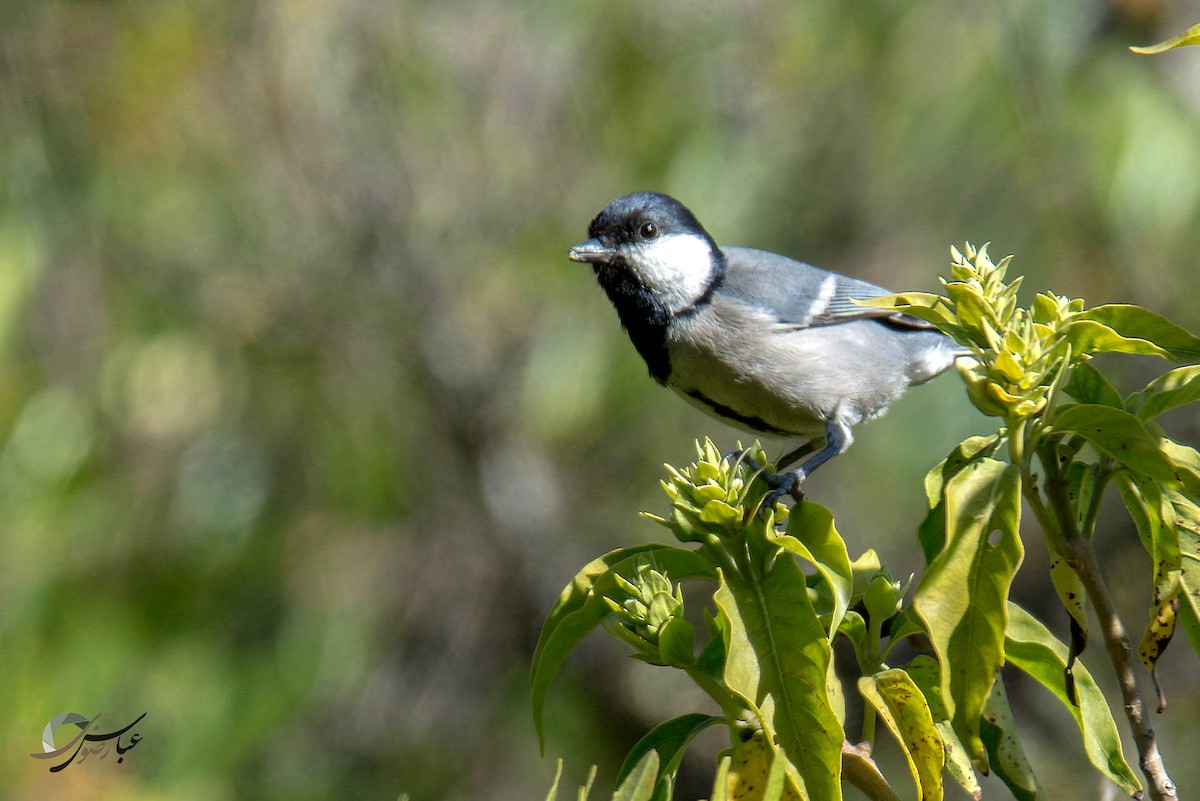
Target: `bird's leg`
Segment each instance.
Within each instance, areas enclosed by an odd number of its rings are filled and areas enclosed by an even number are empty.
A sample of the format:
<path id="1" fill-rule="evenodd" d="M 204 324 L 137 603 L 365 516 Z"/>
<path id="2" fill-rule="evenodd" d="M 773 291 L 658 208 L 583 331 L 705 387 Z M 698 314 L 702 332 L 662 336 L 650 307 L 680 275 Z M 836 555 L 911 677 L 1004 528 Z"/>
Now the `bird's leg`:
<path id="1" fill-rule="evenodd" d="M 784 494 L 791 494 L 796 501 L 804 500 L 800 487 L 801 483 L 818 467 L 848 449 L 854 440 L 850 426 L 835 416 L 826 421 L 825 436 L 825 447 L 793 469 L 773 476 L 764 473 L 763 477 L 773 489 L 764 499 L 763 508 L 772 508 Z M 786 456 L 780 462 L 787 464 L 813 450 L 811 443 L 807 443 Z"/>
<path id="2" fill-rule="evenodd" d="M 781 457 L 777 465 L 778 469 L 782 470 L 789 466 L 813 451 L 816 447 L 812 441 L 806 441 L 793 450 Z"/>
<path id="3" fill-rule="evenodd" d="M 740 449 L 727 453 L 724 460 L 734 462 L 741 461 L 749 466 L 752 472 L 772 490 L 760 506 L 760 513 L 770 508 L 774 508 L 775 502 L 784 494 L 795 490 L 799 480 L 789 472 L 784 472 L 783 469 L 815 450 L 817 446 L 811 441 L 806 441 L 780 458 L 777 467 L 781 472 L 776 473 L 768 470 L 751 457 L 748 449 Z M 803 496 L 793 493 L 796 499 L 801 500 Z"/>

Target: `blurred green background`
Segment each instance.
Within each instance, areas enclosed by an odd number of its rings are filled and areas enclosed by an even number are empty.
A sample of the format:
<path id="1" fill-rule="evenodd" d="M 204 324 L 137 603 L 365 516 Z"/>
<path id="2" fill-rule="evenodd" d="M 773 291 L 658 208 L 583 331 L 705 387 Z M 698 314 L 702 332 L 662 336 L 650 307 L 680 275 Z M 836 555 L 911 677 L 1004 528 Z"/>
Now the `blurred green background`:
<path id="1" fill-rule="evenodd" d="M 661 462 L 688 463 L 694 438 L 708 434 L 730 448 L 741 435 L 696 413 L 650 380 L 589 271 L 564 257 L 608 199 L 639 188 L 667 191 L 687 202 L 720 242 L 769 248 L 898 289 L 935 289 L 952 243 L 991 241 L 1034 290 L 1142 304 L 1200 331 L 1200 49 L 1146 58 L 1128 52 L 1200 21 L 1200 4 L 1136 0 L 786 2 L 427 0 L 172 0 L 104 2 L 0 3 L 0 781 L 4 797 L 38 799 L 412 799 L 543 798 L 560 753 L 575 783 L 595 761 L 610 782 L 625 750 L 659 719 L 706 706 L 670 673 L 629 661 L 618 644 L 595 636 L 568 663 L 551 693 L 547 757 L 540 757 L 528 713 L 527 666 L 540 623 L 562 587 L 585 561 L 615 546 L 662 536 L 636 512 L 663 509 Z M 856 447 L 809 482 L 810 494 L 832 508 L 853 551 L 877 547 L 898 576 L 918 569 L 922 475 L 963 436 L 990 430 L 949 376 L 910 392 L 888 417 L 859 429 Z M 1101 799 L 1069 715 L 1020 682 L 1014 700 L 1034 762 L 1054 799 Z M 31 757 L 47 719 L 65 711 L 102 715 L 111 731 L 146 711 L 140 744 L 122 766 L 93 760 L 52 775 Z M 1169 768 L 1188 796 L 1200 785 L 1200 677 L 1185 641 L 1162 662 L 1171 708 L 1156 722 Z M 1114 506 L 1101 545 L 1130 628 L 1140 633 L 1150 583 L 1147 558 Z M 1045 596 L 1044 549 L 1033 531 L 1017 595 L 1065 634 L 1065 619 Z M 684 773 L 683 798 L 704 794 L 719 736 L 702 741 Z M 1163 366 L 1133 358 L 1105 363 L 1131 391 Z M 1197 444 L 1200 416 L 1188 411 L 1168 420 L 1176 437 Z M 893 749 L 880 746 L 901 793 L 912 793 Z M 1106 688 L 1114 683 L 1098 646 L 1085 659 Z"/>

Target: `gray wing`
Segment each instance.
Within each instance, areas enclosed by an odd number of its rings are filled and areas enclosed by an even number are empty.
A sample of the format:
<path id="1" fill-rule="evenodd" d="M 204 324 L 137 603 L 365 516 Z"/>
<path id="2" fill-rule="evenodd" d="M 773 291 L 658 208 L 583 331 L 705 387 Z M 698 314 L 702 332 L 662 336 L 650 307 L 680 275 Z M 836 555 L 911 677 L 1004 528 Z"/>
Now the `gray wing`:
<path id="1" fill-rule="evenodd" d="M 858 305 L 854 300 L 868 300 L 893 293 L 888 290 L 870 283 L 828 271 L 770 252 L 748 248 L 725 248 L 726 275 L 719 291 L 772 313 L 783 327 L 796 329 L 837 324 L 862 319 L 874 319 L 883 324 L 900 328 L 935 329 L 933 325 L 917 318 L 884 309 Z"/>

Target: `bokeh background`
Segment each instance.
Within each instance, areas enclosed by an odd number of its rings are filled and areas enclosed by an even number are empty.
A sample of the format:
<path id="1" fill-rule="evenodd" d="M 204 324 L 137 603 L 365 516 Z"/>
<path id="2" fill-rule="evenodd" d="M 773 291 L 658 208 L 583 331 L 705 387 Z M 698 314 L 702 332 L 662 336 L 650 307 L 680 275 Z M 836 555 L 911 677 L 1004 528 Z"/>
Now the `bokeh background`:
<path id="1" fill-rule="evenodd" d="M 691 461 L 693 439 L 708 434 L 730 448 L 741 435 L 697 413 L 652 383 L 587 269 L 564 258 L 609 199 L 636 188 L 668 191 L 688 203 L 720 242 L 769 248 L 899 289 L 936 289 L 951 243 L 991 241 L 1034 290 L 1142 304 L 1200 331 L 1200 49 L 1142 58 L 1125 48 L 1160 40 L 1200 20 L 1200 3 L 1151 0 L 764 2 L 589 0 L 180 0 L 77 2 L 0 3 L 0 794 L 14 798 L 229 800 L 543 798 L 560 754 L 572 787 L 597 762 L 604 798 L 624 751 L 659 719 L 707 706 L 669 673 L 628 660 L 619 644 L 595 636 L 568 662 L 551 693 L 546 757 L 540 756 L 528 713 L 527 668 L 538 628 L 560 590 L 582 563 L 615 546 L 663 536 L 636 512 L 664 509 L 661 463 Z M 888 417 L 860 428 L 854 449 L 810 481 L 810 494 L 832 508 L 854 553 L 875 546 L 898 576 L 918 570 L 922 475 L 963 436 L 990 430 L 950 376 L 910 392 Z M 1013 701 L 1035 764 L 1053 799 L 1102 799 L 1067 712 L 1018 680 Z M 47 719 L 72 710 L 120 727 L 145 711 L 140 744 L 121 766 L 93 760 L 53 775 L 31 757 Z M 1200 675 L 1184 641 L 1162 663 L 1171 707 L 1157 723 L 1169 767 L 1189 795 L 1200 787 Z M 1100 544 L 1130 628 L 1140 633 L 1149 587 L 1148 560 L 1114 506 Z M 1033 531 L 1017 595 L 1064 633 L 1046 593 L 1045 552 Z M 719 737 L 702 740 L 680 791 L 688 799 L 704 793 Z M 1127 390 L 1164 366 L 1133 358 L 1106 363 Z M 1178 439 L 1200 442 L 1200 418 L 1193 410 L 1167 421 Z M 913 792 L 892 748 L 880 746 L 901 794 Z M 1111 673 L 1096 647 L 1085 659 L 1107 688 Z"/>

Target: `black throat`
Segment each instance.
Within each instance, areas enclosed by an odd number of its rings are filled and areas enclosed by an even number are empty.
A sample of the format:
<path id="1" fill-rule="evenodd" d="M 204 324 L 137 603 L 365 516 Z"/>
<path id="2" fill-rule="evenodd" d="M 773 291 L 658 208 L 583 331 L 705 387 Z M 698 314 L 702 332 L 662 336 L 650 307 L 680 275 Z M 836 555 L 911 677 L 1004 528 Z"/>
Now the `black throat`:
<path id="1" fill-rule="evenodd" d="M 711 276 L 701 295 L 685 308 L 673 311 L 663 304 L 643 282 L 619 259 L 607 264 L 593 264 L 598 281 L 617 311 L 620 320 L 635 347 L 646 363 L 651 376 L 661 384 L 666 384 L 670 376 L 671 368 L 666 342 L 668 327 L 673 319 L 698 313 L 711 302 L 714 294 L 724 280 L 725 267 L 723 254 L 716 250 L 714 254 Z"/>

